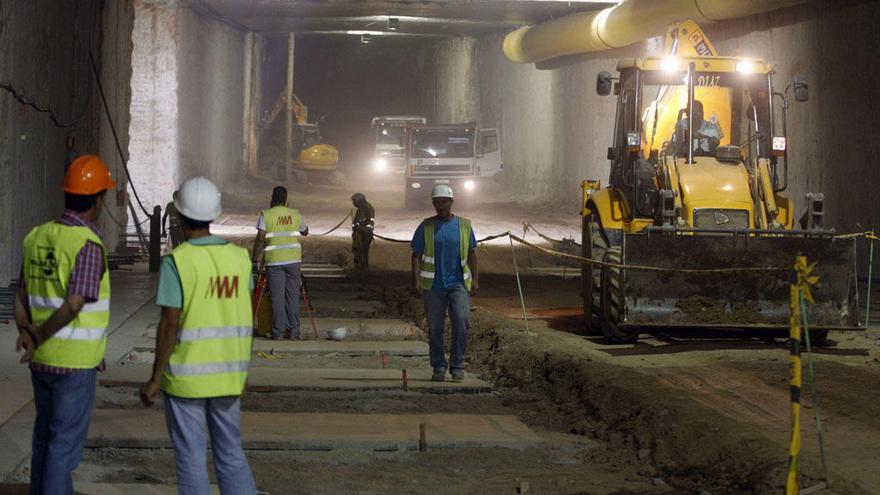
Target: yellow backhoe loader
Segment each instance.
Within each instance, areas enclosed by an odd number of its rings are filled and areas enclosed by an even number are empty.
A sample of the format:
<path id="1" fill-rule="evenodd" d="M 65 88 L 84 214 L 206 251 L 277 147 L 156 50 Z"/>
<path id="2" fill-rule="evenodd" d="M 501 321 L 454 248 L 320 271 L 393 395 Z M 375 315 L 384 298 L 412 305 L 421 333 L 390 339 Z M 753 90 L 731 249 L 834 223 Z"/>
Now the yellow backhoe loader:
<path id="1" fill-rule="evenodd" d="M 279 146 L 278 141 L 282 141 L 287 138 L 275 139 L 273 143 L 268 144 L 265 155 L 270 161 L 281 162 L 281 166 L 288 167 L 298 182 L 307 182 L 317 179 L 334 184 L 341 184 L 345 178 L 338 169 L 338 150 L 333 146 L 322 142 L 318 123 L 308 123 L 308 109 L 294 93 L 291 108 L 294 125 L 291 146 L 292 156 L 284 158 L 286 146 Z M 287 99 L 283 90 L 271 109 L 265 113 L 258 123 L 263 130 L 270 130 L 277 117 L 287 106 Z M 284 134 L 283 126 L 277 126 L 283 127 L 270 135 L 276 136 Z"/>
<path id="2" fill-rule="evenodd" d="M 603 71 L 597 78 L 597 93 L 617 95 L 613 143 L 608 150 L 610 185 L 603 190 L 595 180 L 582 183 L 583 256 L 617 265 L 584 264 L 582 276 L 586 325 L 614 343 L 634 342 L 644 329 L 678 327 L 770 329 L 787 327 L 789 314 L 789 282 L 796 255 L 805 255 L 820 278 L 809 313 L 813 343 L 822 343 L 829 329 L 852 329 L 859 326 L 854 241 L 834 239 L 834 231 L 823 226 L 823 195 L 808 193 L 804 214 L 796 219 L 795 201 L 783 195 L 789 181 L 785 117 L 789 88 L 798 102 L 808 99 L 806 79 L 798 77 L 782 92 L 775 90 L 772 65 L 760 60 L 718 56 L 710 41 L 693 21 L 673 24 L 666 36 L 666 56 L 619 60 L 616 78 Z M 724 272 L 691 272 L 687 269 L 732 268 L 784 268 L 779 270 Z M 661 267 L 671 271 L 650 271 L 639 267 Z"/>

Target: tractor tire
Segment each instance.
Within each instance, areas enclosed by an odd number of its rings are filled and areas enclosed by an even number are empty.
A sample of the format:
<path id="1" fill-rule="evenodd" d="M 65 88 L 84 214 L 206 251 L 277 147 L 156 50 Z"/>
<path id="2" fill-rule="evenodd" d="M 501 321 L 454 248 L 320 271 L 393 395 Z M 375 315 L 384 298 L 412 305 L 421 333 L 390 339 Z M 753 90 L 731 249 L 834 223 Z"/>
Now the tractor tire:
<path id="1" fill-rule="evenodd" d="M 581 269 L 581 277 L 584 317 L 584 323 L 588 335 L 601 335 L 601 280 L 601 270 L 598 265 L 591 268 L 590 264 L 584 263 Z M 601 233 L 601 227 L 594 214 L 582 218 L 582 257 L 598 260 L 602 260 L 608 247 L 607 243 Z"/>
<path id="2" fill-rule="evenodd" d="M 639 330 L 631 327 L 620 327 L 619 323 L 623 310 L 623 302 L 621 298 L 621 285 L 623 281 L 620 268 L 603 267 L 601 279 L 601 304 L 602 314 L 601 333 L 610 344 L 631 344 L 637 342 L 639 335 Z M 620 263 L 622 258 L 620 247 L 610 247 L 605 252 L 604 261 L 612 263 Z"/>

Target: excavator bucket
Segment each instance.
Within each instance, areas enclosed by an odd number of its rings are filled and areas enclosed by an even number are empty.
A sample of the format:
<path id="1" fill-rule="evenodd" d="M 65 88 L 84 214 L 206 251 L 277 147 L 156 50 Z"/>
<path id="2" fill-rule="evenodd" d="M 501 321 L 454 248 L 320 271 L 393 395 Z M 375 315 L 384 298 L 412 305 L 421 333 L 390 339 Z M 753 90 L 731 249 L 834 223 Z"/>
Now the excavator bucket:
<path id="1" fill-rule="evenodd" d="M 691 233 L 669 234 L 625 234 L 622 246 L 622 264 L 635 267 L 624 271 L 620 287 L 624 310 L 619 325 L 637 327 L 787 328 L 790 314 L 790 286 L 794 273 L 795 255 L 805 255 L 809 263 L 816 263 L 814 274 L 819 276 L 818 284 L 811 289 L 815 303 L 807 305 L 810 329 L 855 329 L 859 327 L 857 284 L 855 265 L 855 241 L 793 234 L 776 234 L 758 237 Z M 688 273 L 680 269 L 712 269 L 725 267 L 780 267 L 789 269 L 714 273 Z M 663 272 L 638 270 L 638 266 L 663 267 L 680 271 Z"/>

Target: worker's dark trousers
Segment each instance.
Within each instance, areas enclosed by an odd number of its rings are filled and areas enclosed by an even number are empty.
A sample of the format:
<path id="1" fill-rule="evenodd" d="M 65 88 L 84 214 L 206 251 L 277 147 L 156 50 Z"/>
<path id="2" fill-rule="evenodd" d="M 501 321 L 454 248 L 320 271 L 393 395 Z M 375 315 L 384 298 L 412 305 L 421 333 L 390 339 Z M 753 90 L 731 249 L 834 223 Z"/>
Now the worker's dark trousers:
<path id="1" fill-rule="evenodd" d="M 367 269 L 369 264 L 369 252 L 370 246 L 373 240 L 373 236 L 374 235 L 355 230 L 352 234 L 352 247 L 355 269 L 359 271 Z"/>
<path id="2" fill-rule="evenodd" d="M 301 266 L 299 262 L 289 264 L 273 266 L 268 266 L 266 271 L 268 284 L 271 295 L 273 315 L 272 334 L 273 338 L 282 338 L 286 330 L 290 330 L 290 338 L 299 338 L 300 334 L 299 304 L 301 281 Z"/>

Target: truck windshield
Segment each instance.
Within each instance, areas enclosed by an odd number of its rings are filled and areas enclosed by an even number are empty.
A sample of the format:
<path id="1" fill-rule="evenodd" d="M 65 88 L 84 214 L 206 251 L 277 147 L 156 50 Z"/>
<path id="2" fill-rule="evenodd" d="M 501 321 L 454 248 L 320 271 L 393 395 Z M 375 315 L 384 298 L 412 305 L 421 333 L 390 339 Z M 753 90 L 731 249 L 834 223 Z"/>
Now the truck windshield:
<path id="1" fill-rule="evenodd" d="M 412 156 L 416 158 L 469 158 L 474 156 L 474 148 L 473 133 L 456 129 L 454 130 L 417 130 L 413 132 L 412 143 Z"/>
<path id="2" fill-rule="evenodd" d="M 402 127 L 393 127 L 383 126 L 378 129 L 376 140 L 377 144 L 401 146 L 400 140 L 402 135 L 403 129 Z"/>

